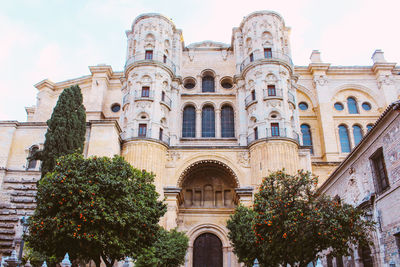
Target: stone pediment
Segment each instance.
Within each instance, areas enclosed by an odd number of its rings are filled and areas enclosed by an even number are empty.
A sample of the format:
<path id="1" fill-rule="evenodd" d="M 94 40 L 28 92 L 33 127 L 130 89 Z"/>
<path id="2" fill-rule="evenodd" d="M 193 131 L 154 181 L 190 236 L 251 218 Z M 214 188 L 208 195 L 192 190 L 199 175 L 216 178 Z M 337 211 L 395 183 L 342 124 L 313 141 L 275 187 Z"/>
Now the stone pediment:
<path id="1" fill-rule="evenodd" d="M 187 46 L 188 49 L 228 49 L 230 46 L 227 44 L 219 42 L 209 41 L 211 40 L 208 40 L 200 42 L 194 43 L 193 43 Z"/>

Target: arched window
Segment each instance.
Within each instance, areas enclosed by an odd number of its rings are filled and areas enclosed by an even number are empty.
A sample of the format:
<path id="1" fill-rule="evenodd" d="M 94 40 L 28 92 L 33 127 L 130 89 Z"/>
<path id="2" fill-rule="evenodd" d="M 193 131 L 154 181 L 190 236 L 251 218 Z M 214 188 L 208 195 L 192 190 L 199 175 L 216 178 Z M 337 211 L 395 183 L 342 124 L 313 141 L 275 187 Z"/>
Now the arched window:
<path id="1" fill-rule="evenodd" d="M 357 125 L 353 125 L 353 132 L 354 142 L 356 146 L 361 140 L 363 136 L 361 127 Z"/>
<path id="2" fill-rule="evenodd" d="M 221 136 L 224 137 L 233 137 L 235 136 L 234 127 L 234 112 L 232 107 L 227 105 L 226 105 L 222 107 L 221 112 Z"/>
<path id="3" fill-rule="evenodd" d="M 302 124 L 301 126 L 301 130 L 303 143 L 304 146 L 311 146 L 311 152 L 313 155 L 312 138 L 310 128 L 310 126 L 306 124 Z"/>
<path id="4" fill-rule="evenodd" d="M 28 160 L 28 164 L 27 168 L 28 170 L 31 169 L 35 169 L 37 164 L 37 160 L 32 158 L 29 157 L 31 157 L 40 149 L 35 145 L 36 146 L 32 146 L 29 150 Z"/>
<path id="5" fill-rule="evenodd" d="M 352 97 L 348 97 L 350 98 L 347 98 L 347 102 L 348 110 L 349 114 L 357 114 L 359 113 L 356 100 Z"/>
<path id="6" fill-rule="evenodd" d="M 350 152 L 351 149 L 350 144 L 348 131 L 347 126 L 343 125 L 340 125 L 339 128 L 339 135 L 341 147 L 341 151 L 344 153 L 346 153 Z"/>
<path id="7" fill-rule="evenodd" d="M 195 137 L 196 114 L 195 108 L 192 106 L 186 106 L 184 109 L 183 114 L 182 133 L 182 137 Z"/>
<path id="8" fill-rule="evenodd" d="M 203 106 L 202 115 L 202 137 L 215 137 L 215 116 L 214 109 L 212 106 L 208 105 L 204 107 Z"/>
<path id="9" fill-rule="evenodd" d="M 370 131 L 372 129 L 373 125 L 374 124 L 368 124 L 367 127 L 367 131 Z"/>
<path id="10" fill-rule="evenodd" d="M 202 92 L 215 92 L 215 88 L 214 77 L 208 74 L 202 78 Z"/>

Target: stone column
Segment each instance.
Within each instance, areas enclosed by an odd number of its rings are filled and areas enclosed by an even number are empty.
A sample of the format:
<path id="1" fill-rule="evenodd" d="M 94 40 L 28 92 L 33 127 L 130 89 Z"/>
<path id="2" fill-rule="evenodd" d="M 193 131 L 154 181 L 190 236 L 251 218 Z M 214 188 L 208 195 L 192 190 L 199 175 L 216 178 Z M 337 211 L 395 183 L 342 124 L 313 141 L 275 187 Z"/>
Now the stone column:
<path id="1" fill-rule="evenodd" d="M 235 120 L 235 124 L 238 124 L 240 128 L 236 127 L 239 131 L 238 135 L 239 139 L 239 144 L 243 146 L 243 145 L 247 145 L 247 127 L 248 123 L 247 118 L 247 112 L 245 108 L 245 91 L 244 80 L 241 80 L 237 82 L 238 91 L 237 89 L 237 111 L 238 118 L 236 122 Z"/>
<path id="2" fill-rule="evenodd" d="M 179 202 L 179 198 L 181 190 L 180 188 L 174 187 L 164 187 L 164 191 L 165 201 L 167 205 L 167 211 L 164 217 L 165 217 L 165 228 L 168 230 L 172 229 L 177 227 L 177 219 Z"/>
<path id="3" fill-rule="evenodd" d="M 179 118 L 168 118 L 168 119 L 170 123 L 170 145 L 176 145 L 178 142 L 178 138 L 180 135 L 181 128 L 180 130 L 179 125 L 180 125 L 179 121 L 182 121 L 182 117 L 180 105 L 179 91 L 178 86 L 177 84 L 173 83 L 171 87 L 171 102 L 172 100 L 171 114 L 178 114 Z"/>
<path id="4" fill-rule="evenodd" d="M 202 119 L 201 117 L 202 111 L 199 109 L 197 109 L 196 112 L 196 138 L 201 138 L 201 119 Z"/>
<path id="5" fill-rule="evenodd" d="M 216 109 L 215 112 L 215 137 L 217 138 L 221 138 L 221 111 L 220 109 Z"/>

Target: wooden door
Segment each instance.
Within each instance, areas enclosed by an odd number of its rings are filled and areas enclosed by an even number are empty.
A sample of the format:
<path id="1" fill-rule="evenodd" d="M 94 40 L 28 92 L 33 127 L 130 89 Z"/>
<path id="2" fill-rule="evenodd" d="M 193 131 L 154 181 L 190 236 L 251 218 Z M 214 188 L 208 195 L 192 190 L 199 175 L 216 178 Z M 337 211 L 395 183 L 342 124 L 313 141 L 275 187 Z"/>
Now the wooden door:
<path id="1" fill-rule="evenodd" d="M 209 233 L 206 233 L 201 235 L 196 239 L 194 243 L 193 258 L 193 267 L 223 267 L 222 252 L 222 244 L 219 238 L 213 234 Z"/>

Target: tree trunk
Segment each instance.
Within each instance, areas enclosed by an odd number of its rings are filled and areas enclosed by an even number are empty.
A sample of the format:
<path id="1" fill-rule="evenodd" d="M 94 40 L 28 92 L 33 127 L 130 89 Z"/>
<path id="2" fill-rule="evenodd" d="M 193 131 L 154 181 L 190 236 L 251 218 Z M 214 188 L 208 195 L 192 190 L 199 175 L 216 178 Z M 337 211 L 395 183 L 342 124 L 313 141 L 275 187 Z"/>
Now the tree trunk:
<path id="1" fill-rule="evenodd" d="M 97 258 L 93 259 L 94 263 L 95 263 L 96 267 L 100 267 L 101 263 L 101 259 L 100 256 Z"/>

